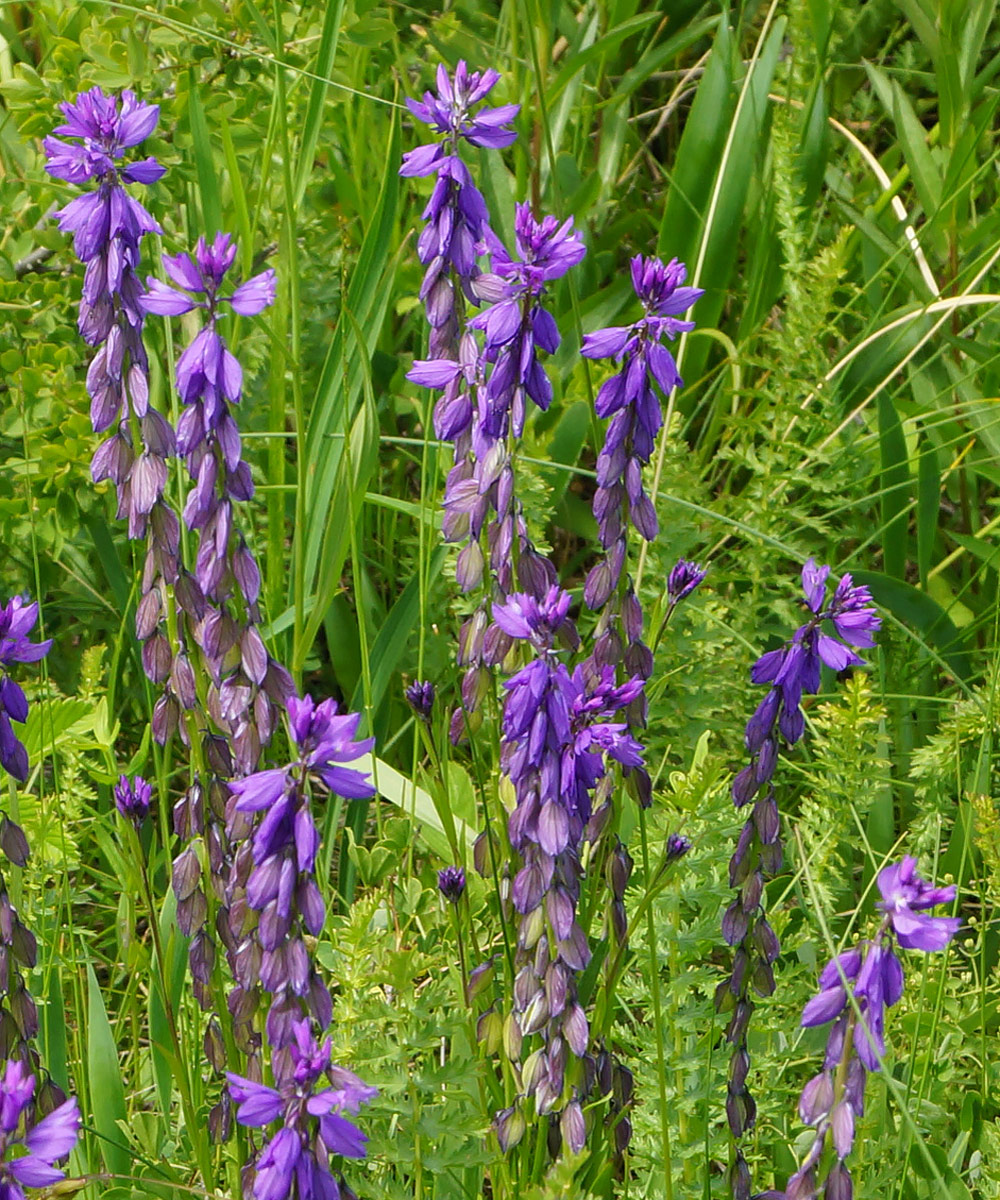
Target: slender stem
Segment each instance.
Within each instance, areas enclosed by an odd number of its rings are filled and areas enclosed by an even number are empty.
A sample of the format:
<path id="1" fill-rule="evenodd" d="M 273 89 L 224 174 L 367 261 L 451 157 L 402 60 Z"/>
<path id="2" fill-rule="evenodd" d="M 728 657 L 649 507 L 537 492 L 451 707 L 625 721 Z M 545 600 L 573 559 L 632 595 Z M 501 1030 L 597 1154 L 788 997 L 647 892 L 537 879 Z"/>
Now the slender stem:
<path id="1" fill-rule="evenodd" d="M 138 865 L 143 888 L 143 896 L 157 964 L 161 997 L 173 1048 L 176 1065 L 176 1077 L 180 1092 L 185 1124 L 199 1160 L 199 1167 L 207 1192 L 212 1193 L 214 1186 L 214 1173 L 209 1153 L 203 1137 L 195 1134 L 203 1128 L 194 1107 L 186 1057 L 182 1050 L 176 1017 L 171 1000 L 156 908 L 153 898 L 145 856 L 136 830 L 131 822 L 127 822 L 132 853 Z"/>
<path id="2" fill-rule="evenodd" d="M 654 915 L 651 903 L 646 910 L 646 929 L 654 1023 L 663 1163 L 664 1167 L 664 1200 L 673 1200 L 672 1158 L 669 1116 L 667 1101 L 666 1073 L 659 971 Z M 640 840 L 644 874 L 649 885 L 649 856 L 646 817 L 644 808 L 639 805 Z"/>

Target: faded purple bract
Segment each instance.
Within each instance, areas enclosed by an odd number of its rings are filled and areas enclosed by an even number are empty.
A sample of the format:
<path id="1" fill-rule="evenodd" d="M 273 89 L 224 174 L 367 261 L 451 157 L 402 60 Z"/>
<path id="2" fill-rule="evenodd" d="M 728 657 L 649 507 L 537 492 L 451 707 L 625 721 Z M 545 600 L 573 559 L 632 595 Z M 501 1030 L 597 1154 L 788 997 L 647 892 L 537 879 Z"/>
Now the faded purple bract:
<path id="1" fill-rule="evenodd" d="M 593 503 L 601 541 L 608 559 L 589 574 L 584 597 L 591 608 L 603 608 L 615 588 L 623 566 L 626 526 L 630 522 L 644 539 L 651 540 L 659 530 L 655 510 L 643 487 L 642 468 L 649 462 L 664 418 L 654 382 L 665 396 L 682 384 L 673 356 L 661 342 L 694 328 L 694 323 L 680 318 L 703 294 L 703 289 L 685 286 L 686 267 L 675 259 L 665 265 L 659 259 L 637 256 L 630 261 L 633 287 L 646 313 L 631 325 L 601 329 L 585 336 L 581 353 L 591 359 L 614 358 L 620 367 L 600 388 L 594 405 L 599 416 L 612 418 L 597 465 L 597 489 Z"/>
<path id="2" fill-rule="evenodd" d="M 231 1096 L 237 1104 L 237 1122 L 256 1129 L 280 1120 L 282 1126 L 258 1153 L 252 1165 L 251 1186 L 254 1200 L 282 1200 L 294 1196 L 316 1200 L 340 1200 L 342 1188 L 331 1167 L 330 1156 L 364 1158 L 367 1138 L 345 1114 L 353 1116 L 378 1093 L 376 1088 L 364 1084 L 354 1073 L 331 1063 L 331 1040 L 318 1044 L 306 1020 L 294 1022 L 292 1040 L 275 1058 L 275 1087 L 270 1087 L 231 1072 L 227 1074 Z"/>
<path id="3" fill-rule="evenodd" d="M 399 173 L 403 176 L 437 175 L 434 189 L 422 217 L 427 223 L 417 242 L 418 257 L 427 268 L 420 292 L 431 328 L 430 357 L 456 357 L 459 323 L 457 287 L 471 301 L 475 301 L 469 286 L 479 272 L 476 260 L 490 224 L 486 204 L 458 153 L 463 140 L 476 147 L 501 148 L 513 143 L 517 134 L 507 127 L 520 111 L 517 104 L 474 110 L 500 80 L 496 70 L 470 73 L 464 61 L 460 61 L 452 78 L 442 63 L 437 70 L 437 96 L 427 91 L 421 101 L 407 99 L 407 105 L 418 120 L 433 127 L 442 139 L 405 153 Z"/>
<path id="4" fill-rule="evenodd" d="M 349 765 L 371 749 L 374 739 L 354 740 L 360 715 L 338 713 L 335 701 L 326 700 L 316 706 L 309 696 L 288 700 L 289 723 L 299 758 L 284 767 L 265 769 L 230 783 L 230 824 L 238 814 L 263 813 L 249 841 L 251 862 L 246 879 L 246 904 L 260 915 L 255 937 L 236 950 L 233 966 L 239 987 L 248 993 L 259 983 L 273 998 L 266 1025 L 269 1043 L 278 1050 L 293 1041 L 296 1023 L 309 1015 L 321 1030 L 328 1026 L 332 1013 L 332 999 L 312 960 L 304 938 L 318 936 L 325 918 L 325 906 L 315 880 L 315 865 L 321 839 L 311 810 L 316 788 L 350 799 L 369 798 L 375 792 L 365 773 Z"/>
<path id="5" fill-rule="evenodd" d="M 0 1080 L 0 1194 L 6 1200 L 25 1200 L 24 1188 L 49 1188 L 65 1179 L 65 1172 L 52 1164 L 69 1155 L 79 1138 L 80 1118 L 76 1097 L 66 1100 L 36 1123 L 32 1120 L 35 1078 L 20 1060 L 8 1060 Z"/>
<path id="6" fill-rule="evenodd" d="M 814 1196 L 825 1185 L 824 1196 L 851 1200 L 854 1185 L 844 1160 L 853 1148 L 856 1122 L 862 1115 L 867 1074 L 879 1070 L 886 1052 L 884 1011 L 899 1002 L 904 990 L 904 968 L 893 947 L 893 939 L 903 948 L 935 953 L 945 948 L 961 926 L 960 918 L 928 916 L 926 910 L 955 900 L 955 886 L 935 887 L 916 874 L 916 859 L 910 856 L 880 870 L 877 882 L 881 897 L 877 907 L 885 915 L 875 937 L 846 950 L 828 962 L 819 975 L 819 992 L 804 1007 L 801 1025 L 813 1027 L 833 1022 L 826 1045 L 824 1069 L 804 1086 L 799 1103 L 801 1121 L 817 1128 L 812 1147 L 783 1192 L 765 1193 L 777 1200 L 792 1200 Z M 816 590 L 809 598 L 809 608 L 818 613 L 826 575 L 816 571 L 811 578 Z M 829 1165 L 825 1181 L 818 1177 L 826 1143 L 831 1144 L 835 1160 Z M 849 1001 L 848 988 L 859 1013 Z"/>
<path id="7" fill-rule="evenodd" d="M 52 645 L 51 638 L 37 643 L 30 641 L 28 636 L 37 622 L 39 606 L 25 597 L 16 596 L 0 609 L 0 766 L 21 783 L 28 779 L 29 763 L 26 749 L 14 732 L 11 721 L 22 723 L 28 719 L 28 704 L 23 690 L 7 671 L 11 663 L 34 663 L 45 657 Z"/>

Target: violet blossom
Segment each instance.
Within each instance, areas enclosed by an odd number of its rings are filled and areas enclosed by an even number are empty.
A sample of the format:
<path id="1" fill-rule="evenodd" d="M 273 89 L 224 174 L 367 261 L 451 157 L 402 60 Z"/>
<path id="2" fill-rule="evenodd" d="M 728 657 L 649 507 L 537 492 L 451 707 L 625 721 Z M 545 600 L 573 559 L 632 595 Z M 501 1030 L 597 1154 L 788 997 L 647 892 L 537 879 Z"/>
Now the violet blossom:
<path id="1" fill-rule="evenodd" d="M 252 1166 L 250 1193 L 256 1200 L 284 1200 L 294 1195 L 301 1200 L 340 1200 L 348 1194 L 332 1171 L 331 1157 L 364 1158 L 367 1138 L 345 1114 L 353 1116 L 378 1093 L 376 1088 L 366 1085 L 350 1071 L 332 1064 L 330 1039 L 319 1045 L 305 1020 L 292 1023 L 292 1039 L 275 1061 L 275 1088 L 231 1072 L 227 1073 L 231 1096 L 237 1104 L 237 1122 L 255 1129 L 281 1120 L 281 1127 L 259 1151 Z"/>
<path id="2" fill-rule="evenodd" d="M 906 855 L 900 862 L 883 867 L 876 879 L 881 898 L 877 906 L 884 916 L 874 937 L 844 951 L 828 962 L 819 975 L 819 992 L 806 1005 L 802 1014 L 802 1026 L 815 1027 L 832 1022 L 826 1046 L 823 1070 L 806 1083 L 799 1102 L 800 1119 L 817 1130 L 810 1149 L 783 1191 L 762 1192 L 758 1200 L 812 1200 L 823 1186 L 825 1196 L 838 1200 L 852 1200 L 853 1182 L 845 1160 L 853 1148 L 856 1123 L 863 1113 L 867 1075 L 880 1070 L 886 1052 L 885 1012 L 900 1001 L 904 990 L 904 967 L 893 946 L 930 953 L 945 949 L 960 927 L 961 918 L 930 916 L 926 910 L 955 900 L 956 887 L 934 887 L 916 874 L 916 859 Z M 834 1151 L 823 1180 L 818 1178 L 826 1144 Z M 855 1003 L 849 1003 L 848 988 Z"/>
<path id="3" fill-rule="evenodd" d="M 520 111 L 518 105 L 477 108 L 500 80 L 498 71 L 469 72 L 465 61 L 459 61 L 452 78 L 443 63 L 437 67 L 437 95 L 426 91 L 422 101 L 407 99 L 408 108 L 418 120 L 432 127 L 441 138 L 405 153 L 399 174 L 406 177 L 436 175 L 435 185 L 422 217 L 427 223 L 418 240 L 417 253 L 426 270 L 420 291 L 431 330 L 430 358 L 453 357 L 460 324 L 458 298 L 462 291 L 471 302 L 476 302 L 469 285 L 478 274 L 476 259 L 490 222 L 486 204 L 459 155 L 461 143 L 498 150 L 511 144 L 518 135 L 508 127 Z"/>
<path id="4" fill-rule="evenodd" d="M 288 700 L 289 725 L 298 757 L 285 766 L 264 769 L 230 783 L 230 822 L 239 814 L 264 814 L 238 857 L 237 870 L 245 874 L 245 904 L 259 915 L 255 939 L 246 938 L 234 955 L 237 984 L 246 993 L 259 984 L 273 997 L 266 1026 L 269 1043 L 278 1049 L 289 1044 L 302 1015 L 311 1015 L 320 1029 L 326 1028 L 332 1016 L 332 999 L 311 958 L 304 938 L 317 936 L 324 925 L 325 907 L 314 877 L 320 836 L 311 810 L 316 793 L 332 793 L 347 799 L 368 798 L 375 792 L 366 774 L 349 765 L 371 749 L 374 739 L 353 740 L 360 720 L 359 714 L 340 714 L 333 699 L 317 704 L 308 696 Z"/>
<path id="5" fill-rule="evenodd" d="M 270 269 L 248 279 L 227 297 L 219 294 L 237 252 L 229 234 L 218 233 L 210 244 L 201 237 L 193 255 L 163 256 L 164 267 L 174 287 L 149 276 L 141 302 L 144 311 L 174 317 L 202 308 L 208 321 L 177 360 L 176 383 L 184 408 L 178 423 L 177 449 L 184 456 L 192 481 L 183 514 L 186 525 L 199 533 L 194 573 L 184 576 L 176 598 L 187 616 L 212 677 L 206 705 L 217 726 L 230 735 L 238 769 L 245 773 L 255 770 L 261 749 L 271 738 L 276 717 L 274 707 L 293 691 L 287 673 L 269 656 L 259 631 L 260 571 L 235 521 L 233 502 L 251 499 L 254 491 L 248 463 L 243 460 L 239 430 L 231 408 L 242 398 L 242 369 L 216 326 L 225 304 L 241 315 L 257 315 L 275 300 L 275 275 Z M 166 709 L 156 727 L 159 740 L 176 723 L 178 710 L 189 709 L 198 703 L 189 670 L 176 663 L 164 703 Z"/>
<path id="6" fill-rule="evenodd" d="M 26 749 L 14 732 L 11 721 L 22 723 L 28 719 L 28 703 L 22 688 L 11 676 L 8 669 L 11 663 L 30 663 L 39 661 L 47 654 L 52 644 L 51 639 L 32 643 L 27 636 L 36 624 L 39 608 L 38 603 L 28 601 L 27 597 L 16 596 L 0 609 L 0 765 L 20 783 L 28 779 L 29 765 Z"/>
<path id="7" fill-rule="evenodd" d="M 116 806 L 120 814 L 134 826 L 138 832 L 149 813 L 152 794 L 150 784 L 141 776 L 136 776 L 130 780 L 126 775 L 122 774 L 113 791 Z"/>
<path id="8" fill-rule="evenodd" d="M 452 865 L 444 868 L 438 872 L 438 888 L 443 898 L 451 903 L 456 904 L 464 893 L 466 885 L 465 873 L 461 867 Z"/>
<path id="9" fill-rule="evenodd" d="M 606 557 L 588 576 L 584 599 L 594 609 L 602 608 L 617 585 L 624 564 L 626 527 L 630 522 L 644 539 L 652 540 L 659 529 L 655 511 L 643 485 L 642 469 L 650 460 L 664 418 L 656 387 L 666 396 L 682 383 L 672 353 L 661 343 L 695 327 L 693 322 L 680 319 L 703 294 L 703 289 L 683 285 L 687 268 L 675 259 L 665 265 L 659 259 L 637 255 L 630 262 L 634 291 L 644 307 L 644 316 L 629 326 L 603 328 L 585 336 L 581 354 L 592 359 L 613 358 L 620 366 L 600 387 L 595 404 L 598 417 L 612 417 L 597 464 L 597 485 L 593 507 Z"/>
<path id="10" fill-rule="evenodd" d="M 65 1179 L 65 1172 L 54 1166 L 54 1162 L 67 1157 L 79 1138 L 80 1118 L 76 1097 L 68 1098 L 39 1120 L 35 1120 L 35 1078 L 19 1058 L 6 1061 L 0 1083 L 0 1194 L 7 1200 L 24 1200 L 26 1188 L 49 1188 Z M 27 1152 L 16 1156 L 10 1154 L 14 1149 Z"/>
<path id="11" fill-rule="evenodd" d="M 570 218 L 561 223 L 551 214 L 537 221 L 527 202 L 515 206 L 515 234 L 518 259 L 512 259 L 496 235 L 490 234 L 492 273 L 480 276 L 473 285 L 477 295 L 492 303 L 468 322 L 469 328 L 484 331 L 484 359 L 492 365 L 483 395 L 482 429 L 486 439 L 499 440 L 510 430 L 518 437 L 523 431 L 526 395 L 545 411 L 552 400 L 552 386 L 537 356 L 538 346 L 552 355 L 561 342 L 554 318 L 542 303 L 547 284 L 559 279 L 583 259 L 587 251 Z"/>
<path id="12" fill-rule="evenodd" d="M 587 938 L 576 918 L 581 879 L 580 851 L 584 840 L 595 840 L 611 813 L 612 763 L 618 763 L 626 774 L 645 775 L 641 749 L 615 715 L 630 702 L 641 683 L 617 684 L 610 668 L 596 684 L 588 682 L 580 666 L 571 673 L 554 649 L 556 636 L 569 624 L 569 595 L 553 585 L 542 599 L 517 592 L 493 607 L 495 622 L 512 639 L 529 644 L 536 655 L 507 681 L 502 724 L 501 766 L 514 787 L 515 807 L 507 823 L 510 842 L 522 862 L 513 879 L 510 898 L 519 917 L 513 1010 L 508 1025 L 507 1052 L 522 1065 L 522 1099 L 532 1095 L 538 1114 L 559 1114 L 564 1144 L 573 1154 L 581 1150 L 586 1134 L 581 1105 L 587 1088 L 573 1060 L 583 1059 L 590 1045 L 589 1023 L 577 994 L 577 979 L 592 957 Z M 620 846 L 612 852 L 611 937 L 624 938 L 623 894 L 632 862 Z M 511 1146 L 521 1125 L 508 1110 L 498 1113 L 494 1124 L 504 1149 Z M 522 1040 L 538 1035 L 541 1044 L 523 1057 Z"/>
<path id="13" fill-rule="evenodd" d="M 749 1062 L 746 1033 L 754 1008 L 751 992 L 764 997 L 774 991 L 773 965 L 779 954 L 779 942 L 764 913 L 764 885 L 781 870 L 782 856 L 780 817 L 772 781 L 781 744 L 793 745 L 805 732 L 801 696 L 819 691 L 822 662 L 836 670 L 864 663 L 854 648 L 871 648 L 881 623 L 868 590 L 845 573 L 827 601 L 827 584 L 831 569 L 809 558 L 802 571 L 802 585 L 810 617 L 784 647 L 763 654 L 750 670 L 753 682 L 773 685 L 746 724 L 745 743 L 751 762 L 734 777 L 732 795 L 737 808 L 754 803 L 742 830 L 729 867 L 730 885 L 738 891 L 721 922 L 724 940 L 735 949 L 731 973 L 716 989 L 717 1010 L 731 1013 L 725 1036 L 733 1048 L 727 1098 L 727 1116 L 734 1144 L 728 1184 L 735 1200 L 748 1200 L 751 1188 L 749 1171 L 738 1142 L 755 1124 L 757 1106 L 746 1084 Z"/>

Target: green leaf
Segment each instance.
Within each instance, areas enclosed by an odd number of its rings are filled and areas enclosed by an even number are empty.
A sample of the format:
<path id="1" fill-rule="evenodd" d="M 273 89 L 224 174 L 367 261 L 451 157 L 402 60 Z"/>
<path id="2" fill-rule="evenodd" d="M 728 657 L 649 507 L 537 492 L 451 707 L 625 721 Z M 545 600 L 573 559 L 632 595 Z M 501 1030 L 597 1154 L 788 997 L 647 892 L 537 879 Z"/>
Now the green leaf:
<path id="1" fill-rule="evenodd" d="M 128 1175 L 131 1171 L 132 1157 L 122 1130 L 127 1127 L 127 1111 L 120 1067 L 115 1041 L 99 986 L 92 966 L 89 960 L 86 965 L 88 991 L 87 1056 L 88 1078 L 95 1127 L 100 1139 L 100 1150 L 107 1170 L 114 1175 Z"/>
<path id="2" fill-rule="evenodd" d="M 904 578 L 907 559 L 907 514 L 909 487 L 909 475 L 906 445 L 901 423 L 892 402 L 884 391 L 879 393 L 877 403 L 881 473 L 881 516 L 884 565 L 887 573 L 898 578 Z"/>
<path id="3" fill-rule="evenodd" d="M 294 195 L 296 207 L 300 204 L 313 169 L 313 162 L 323 120 L 325 102 L 328 89 L 328 78 L 333 68 L 344 9 L 344 0 L 328 0 L 317 55 L 311 70 L 317 78 L 313 79 L 298 155 Z"/>
<path id="4" fill-rule="evenodd" d="M 208 127 L 200 97 L 195 69 L 191 67 L 189 74 L 188 116 L 190 123 L 204 234 L 208 239 L 222 229 L 222 211 L 217 172 L 213 159 Z"/>

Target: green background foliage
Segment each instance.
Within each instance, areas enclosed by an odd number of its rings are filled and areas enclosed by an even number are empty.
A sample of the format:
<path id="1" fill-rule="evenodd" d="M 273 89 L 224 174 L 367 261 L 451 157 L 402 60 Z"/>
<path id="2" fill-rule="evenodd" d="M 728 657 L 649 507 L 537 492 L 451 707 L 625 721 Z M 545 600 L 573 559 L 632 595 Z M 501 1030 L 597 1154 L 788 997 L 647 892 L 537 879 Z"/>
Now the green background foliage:
<path id="1" fill-rule="evenodd" d="M 760 1006 L 751 1045 L 760 1116 L 750 1155 L 758 1187 L 782 1186 L 809 1140 L 794 1105 L 822 1050 L 818 1031 L 800 1031 L 797 1016 L 827 955 L 871 924 L 873 875 L 887 855 L 913 851 L 928 871 L 961 884 L 966 925 L 949 952 L 910 964 L 912 988 L 889 1022 L 890 1065 L 871 1085 L 855 1158 L 858 1195 L 902 1199 L 1000 1197 L 998 901 L 1000 858 L 996 757 L 1000 346 L 996 119 L 1000 42 L 993 0 L 781 0 L 725 6 L 692 0 L 505 0 L 500 4 L 165 2 L 141 6 L 40 0 L 0 7 L 0 388 L 0 596 L 31 590 L 55 645 L 35 684 L 27 742 L 36 770 L 18 804 L 34 855 L 17 882 L 21 908 L 43 947 L 31 987 L 42 1004 L 44 1056 L 57 1080 L 73 1081 L 88 1121 L 72 1166 L 93 1196 L 187 1196 L 204 1155 L 233 1189 L 237 1159 L 182 1119 L 182 1084 L 201 1113 L 214 1100 L 199 1070 L 203 1018 L 185 996 L 183 943 L 173 919 L 168 824 L 181 764 L 148 743 L 150 696 L 131 635 L 137 566 L 106 487 L 91 485 L 86 353 L 74 330 L 81 273 L 51 214 L 72 192 L 44 174 L 40 144 L 62 102 L 89 86 L 132 87 L 162 108 L 149 148 L 169 169 L 147 200 L 165 230 L 159 248 L 173 253 L 220 228 L 237 235 L 242 273 L 273 265 L 280 295 L 264 319 L 231 322 L 247 382 L 240 415 L 258 494 L 242 515 L 263 568 L 269 645 L 308 690 L 362 709 L 384 764 L 380 801 L 329 821 L 323 885 L 337 908 L 316 951 L 336 982 L 334 1054 L 381 1090 L 366 1116 L 371 1152 L 351 1177 L 362 1196 L 455 1199 L 502 1191 L 488 1083 L 460 986 L 458 937 L 489 944 L 489 884 L 472 883 L 461 935 L 433 885 L 448 857 L 447 816 L 480 828 L 481 760 L 430 758 L 401 696 L 405 680 L 432 678 L 446 707 L 458 697 L 453 644 L 464 608 L 452 584 L 453 550 L 440 548 L 438 498 L 449 458 L 430 433 L 428 398 L 403 379 L 425 345 L 414 237 L 429 184 L 397 178 L 400 154 L 422 138 L 401 101 L 428 86 L 437 60 L 499 68 L 498 98 L 522 104 L 517 144 L 477 165 L 499 232 L 510 240 L 515 199 L 575 219 L 589 244 L 586 261 L 550 295 L 565 341 L 549 364 L 556 400 L 528 423 L 520 466 L 529 524 L 569 585 L 579 587 L 595 545 L 590 500 L 600 430 L 590 407 L 605 368 L 579 359 L 582 332 L 630 318 L 629 254 L 679 256 L 706 294 L 676 352 L 684 378 L 651 470 L 662 532 L 635 569 L 651 630 L 659 629 L 668 567 L 680 554 L 710 562 L 710 578 L 661 633 L 652 685 L 648 755 L 657 783 L 646 848 L 654 864 L 669 833 L 681 828 L 695 846 L 663 887 L 638 861 L 627 901 L 636 921 L 612 1038 L 638 1080 L 628 1195 L 716 1196 L 724 1192 L 726 1055 L 711 998 L 726 963 L 718 932 L 737 821 L 726 786 L 742 755 L 741 726 L 757 702 L 747 666 L 796 626 L 796 570 L 810 554 L 870 586 L 886 617 L 873 665 L 809 706 L 806 744 L 778 768 L 789 864 L 767 895 L 782 946 L 777 994 Z M 156 976 L 139 872 L 116 819 L 108 785 L 124 769 L 156 779 L 159 815 L 144 840 L 170 969 Z M 180 328 L 149 323 L 154 401 L 177 414 L 169 375 Z M 571 1162 L 535 1189 L 538 1197 L 587 1193 Z M 183 1064 L 164 1033 L 164 989 L 182 1013 Z"/>

